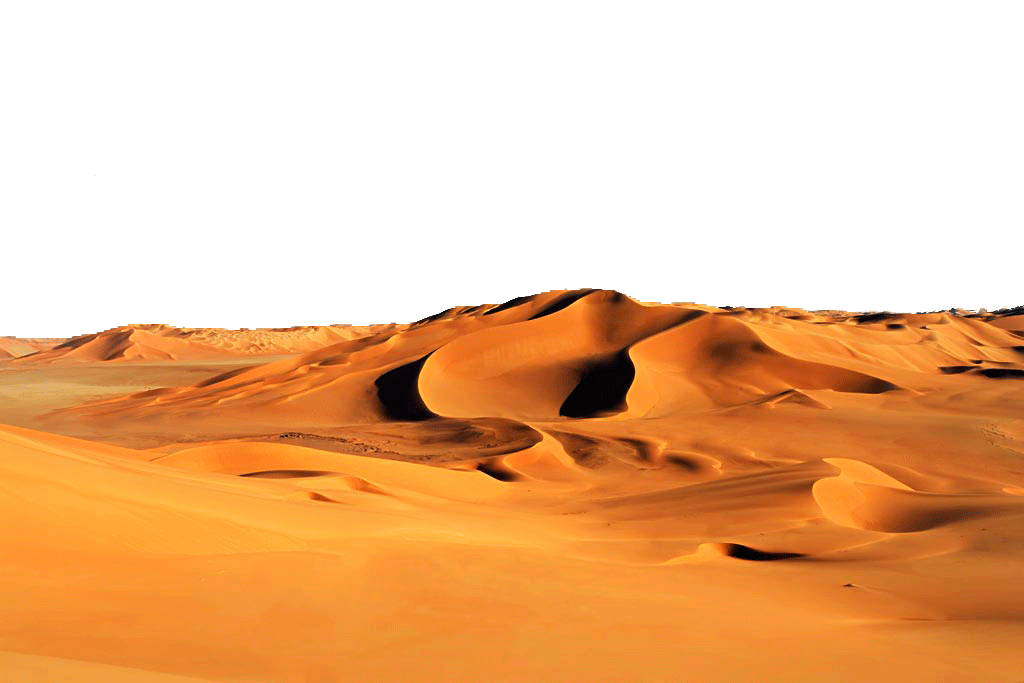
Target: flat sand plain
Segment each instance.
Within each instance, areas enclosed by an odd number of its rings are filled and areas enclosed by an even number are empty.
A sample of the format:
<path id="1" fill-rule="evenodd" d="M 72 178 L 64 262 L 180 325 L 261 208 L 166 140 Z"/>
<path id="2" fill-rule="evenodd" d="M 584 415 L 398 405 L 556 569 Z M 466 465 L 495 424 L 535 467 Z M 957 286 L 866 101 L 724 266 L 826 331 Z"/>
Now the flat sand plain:
<path id="1" fill-rule="evenodd" d="M 454 308 L 411 325 L 237 332 L 132 325 L 65 341 L 6 343 L 10 358 L 0 361 L 0 515 L 0 675 L 4 681 L 190 682 L 479 681 L 921 681 L 1019 683 L 1024 680 L 1024 320 L 1022 312 L 877 314 L 643 304 L 614 291 L 555 291 L 502 304 Z"/>

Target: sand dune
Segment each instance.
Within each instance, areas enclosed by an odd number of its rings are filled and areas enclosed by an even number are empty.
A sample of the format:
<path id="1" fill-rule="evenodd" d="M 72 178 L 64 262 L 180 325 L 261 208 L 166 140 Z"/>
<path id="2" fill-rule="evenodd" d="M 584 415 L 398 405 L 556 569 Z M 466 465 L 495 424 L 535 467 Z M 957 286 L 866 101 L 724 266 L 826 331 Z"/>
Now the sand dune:
<path id="1" fill-rule="evenodd" d="M 13 337 L 0 337 L 0 360 L 25 356 L 41 351 L 47 350 L 66 341 L 65 339 L 24 339 Z"/>
<path id="2" fill-rule="evenodd" d="M 18 354 L 20 363 L 86 362 L 156 360 L 191 360 L 216 358 L 228 355 L 275 355 L 301 353 L 339 342 L 399 329 L 397 325 L 351 326 L 347 325 L 248 330 L 202 329 L 185 329 L 162 325 L 130 325 L 64 340 L 49 347 L 33 349 L 34 353 Z"/>
<path id="3" fill-rule="evenodd" d="M 103 401 L 75 409 L 81 419 L 189 419 L 199 428 L 212 418 L 220 425 L 243 419 L 249 425 L 322 427 L 342 423 L 414 421 L 440 416 L 461 418 L 498 417 L 520 420 L 619 416 L 638 418 L 780 400 L 828 403 L 832 393 L 895 395 L 965 386 L 965 376 L 955 381 L 944 376 L 964 373 L 979 388 L 1020 372 L 1024 365 L 1020 336 L 982 320 L 941 314 L 870 317 L 830 317 L 790 311 L 734 311 L 687 306 L 643 305 L 613 291 L 553 292 L 502 306 L 454 309 L 401 329 L 331 345 L 267 365 L 204 380 L 198 384 Z"/>
<path id="4" fill-rule="evenodd" d="M 8 426 L 0 426 L 0 514 L 10 521 L 0 537 L 6 558 L 0 575 L 0 672 L 5 680 L 318 682 L 356 680 L 833 681 L 1020 681 L 1024 635 L 1024 346 L 1012 312 L 899 314 L 717 308 L 692 304 L 643 304 L 613 291 L 555 291 L 498 305 L 456 307 L 414 323 L 334 338 L 326 327 L 247 337 L 137 325 L 91 336 L 0 366 Z M 126 372 L 162 380 L 141 393 L 98 392 L 102 378 L 124 387 Z M 101 395 L 71 406 L 40 378 Z"/>

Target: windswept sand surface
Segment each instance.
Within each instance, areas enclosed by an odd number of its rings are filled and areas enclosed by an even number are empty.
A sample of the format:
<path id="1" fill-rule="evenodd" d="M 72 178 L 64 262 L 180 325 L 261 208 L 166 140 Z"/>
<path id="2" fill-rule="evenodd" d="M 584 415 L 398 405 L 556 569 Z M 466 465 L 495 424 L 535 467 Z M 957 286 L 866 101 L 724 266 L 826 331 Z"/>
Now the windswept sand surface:
<path id="1" fill-rule="evenodd" d="M 963 681 L 1021 683 L 1024 679 L 1024 321 L 1020 311 L 991 314 L 857 314 L 642 304 L 615 292 L 581 290 L 526 297 L 506 304 L 456 308 L 407 326 L 368 327 L 336 338 L 324 328 L 297 328 L 287 337 L 134 325 L 0 362 L 0 541 L 0 679 L 7 681 L 255 681 L 309 683 L 344 681 Z"/>

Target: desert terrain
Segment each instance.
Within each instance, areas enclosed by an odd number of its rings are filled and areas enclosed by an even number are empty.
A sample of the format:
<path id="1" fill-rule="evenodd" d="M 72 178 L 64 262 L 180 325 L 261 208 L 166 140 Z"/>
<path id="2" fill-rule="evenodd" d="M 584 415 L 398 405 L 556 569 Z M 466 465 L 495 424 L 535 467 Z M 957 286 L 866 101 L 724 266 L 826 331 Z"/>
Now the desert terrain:
<path id="1" fill-rule="evenodd" d="M 772 681 L 1022 683 L 1024 677 L 1024 309 L 906 313 L 724 308 L 689 303 L 648 304 L 609 290 L 569 290 L 526 296 L 501 304 L 459 306 L 408 324 L 216 331 L 135 324 L 68 339 L 0 338 L 0 544 L 0 681 L 333 683 L 339 681 Z"/>

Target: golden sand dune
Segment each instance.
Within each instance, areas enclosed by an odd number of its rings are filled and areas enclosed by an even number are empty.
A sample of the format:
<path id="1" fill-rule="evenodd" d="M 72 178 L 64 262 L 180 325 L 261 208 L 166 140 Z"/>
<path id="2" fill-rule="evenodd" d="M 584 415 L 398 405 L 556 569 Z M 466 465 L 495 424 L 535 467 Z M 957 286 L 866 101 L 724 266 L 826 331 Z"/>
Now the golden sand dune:
<path id="1" fill-rule="evenodd" d="M 501 306 L 451 310 L 402 329 L 335 344 L 270 364 L 203 380 L 197 384 L 107 400 L 73 410 L 82 418 L 135 419 L 243 420 L 248 424 L 319 426 L 353 422 L 417 421 L 434 417 L 501 417 L 520 420 L 608 417 L 654 417 L 686 411 L 729 407 L 781 398 L 829 403 L 812 392 L 903 397 L 932 390 L 995 387 L 993 380 L 1024 374 L 1024 348 L 1020 335 L 979 320 L 942 314 L 850 318 L 846 319 L 773 311 L 729 311 L 674 305 L 643 305 L 612 291 L 555 292 Z"/>
<path id="2" fill-rule="evenodd" d="M 353 680 L 934 681 L 1019 682 L 1024 671 L 1024 378 L 1024 345 L 1010 313 L 861 314 L 643 304 L 615 292 L 579 290 L 525 297 L 502 305 L 454 308 L 424 320 L 313 348 L 268 363 L 206 364 L 174 346 L 217 337 L 132 329 L 120 348 L 101 335 L 78 343 L 79 363 L 0 363 L 10 425 L 0 427 L 0 512 L 6 520 L 0 591 L 0 669 L 4 680 L 329 682 Z M 98 388 L 104 372 L 120 387 L 126 367 L 169 381 L 147 391 L 103 396 L 74 405 L 55 396 L 47 406 L 38 389 L 60 372 L 69 384 Z M 142 349 L 161 349 L 176 360 L 145 359 Z"/>

